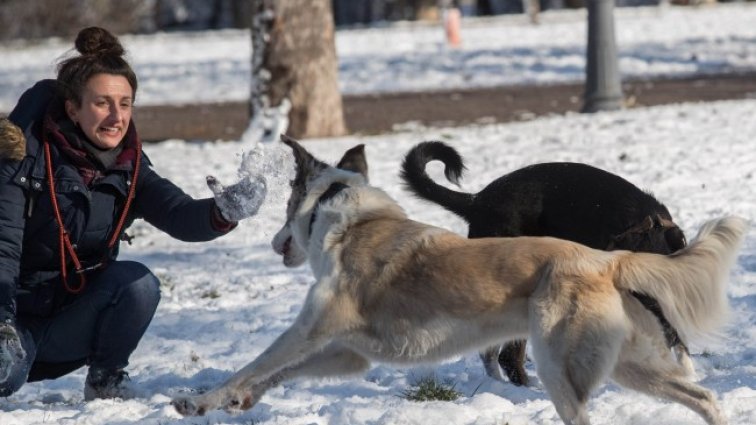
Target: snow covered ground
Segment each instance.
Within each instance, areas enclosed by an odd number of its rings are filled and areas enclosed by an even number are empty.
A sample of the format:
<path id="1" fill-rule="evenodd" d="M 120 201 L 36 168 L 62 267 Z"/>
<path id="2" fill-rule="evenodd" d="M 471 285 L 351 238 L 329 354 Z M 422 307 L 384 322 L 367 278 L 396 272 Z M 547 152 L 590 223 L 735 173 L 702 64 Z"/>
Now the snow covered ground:
<path id="1" fill-rule="evenodd" d="M 294 381 L 271 390 L 255 408 L 236 416 L 215 410 L 203 418 L 180 418 L 168 403 L 175 393 L 216 386 L 261 352 L 295 319 L 312 278 L 309 268 L 287 269 L 269 247 L 271 238 L 282 223 L 292 163 L 287 148 L 275 144 L 261 146 L 261 164 L 279 171 L 268 174 L 271 194 L 259 214 L 225 237 L 209 243 L 192 244 L 175 241 L 140 220 L 130 230 L 135 244 L 122 247 L 122 258 L 144 262 L 161 277 L 163 298 L 154 319 L 128 368 L 141 396 L 135 399 L 82 402 L 84 369 L 54 381 L 29 384 L 10 397 L 0 400 L 0 425 L 61 424 L 249 424 L 324 425 L 465 424 L 488 425 L 561 424 L 530 363 L 526 365 L 535 385 L 521 389 L 487 378 L 475 353 L 450 359 L 442 364 L 403 368 L 377 364 L 363 376 L 340 379 Z M 465 223 L 438 207 L 413 198 L 401 188 L 397 172 L 405 151 L 422 140 L 446 140 L 462 153 L 469 170 L 463 181 L 464 190 L 474 192 L 502 174 L 539 161 L 579 161 L 603 168 L 653 192 L 668 208 L 690 238 L 707 219 L 730 214 L 756 219 L 756 99 L 715 103 L 688 104 L 587 115 L 573 114 L 512 124 L 439 129 L 408 127 L 398 133 L 367 137 L 348 137 L 306 141 L 306 147 L 325 161 L 335 162 L 345 149 L 365 142 L 372 182 L 396 198 L 412 218 L 466 234 Z M 691 345 L 701 384 L 715 391 L 731 425 L 756 424 L 756 227 L 750 232 L 730 279 L 729 295 L 734 315 L 722 341 Z M 635 24 L 636 32 L 623 35 L 625 42 L 636 46 L 637 56 L 668 58 L 693 42 L 678 44 L 674 40 L 698 40 L 710 55 L 742 57 L 737 67 L 727 60 L 724 69 L 755 67 L 756 11 L 752 4 L 710 9 L 623 11 L 617 15 L 626 28 Z M 442 46 L 436 28 L 350 31 L 339 35 L 339 48 L 357 60 L 360 48 L 383 36 L 388 40 L 405 32 L 406 43 L 387 43 L 385 69 L 394 72 L 395 83 L 423 90 L 415 76 L 397 71 L 389 64 L 415 63 L 419 69 L 425 56 L 431 69 L 446 56 L 473 52 L 475 43 L 515 54 L 531 48 L 512 46 L 508 36 L 499 41 L 472 37 L 478 27 L 483 34 L 487 22 L 538 52 L 569 51 L 569 31 L 581 31 L 581 14 L 551 14 L 539 28 L 517 23 L 520 33 L 499 23 L 517 21 L 512 17 L 482 21 L 467 28 L 464 50 L 449 53 Z M 189 79 L 178 89 L 191 100 L 225 100 L 229 93 L 217 92 L 205 99 L 223 73 L 214 71 L 246 65 L 241 52 L 243 35 L 231 32 L 198 38 L 183 51 L 167 41 L 176 36 L 126 38 L 156 59 L 140 62 L 145 103 L 150 89 L 155 102 L 182 101 L 156 89 L 185 70 Z M 235 180 L 242 154 L 255 148 L 241 142 L 188 142 L 175 140 L 144 147 L 158 171 L 196 197 L 211 196 L 203 181 L 211 173 L 227 184 Z M 703 424 L 699 417 L 680 405 L 644 396 L 609 383 L 595 392 L 588 406 L 593 424 Z M 464 397 L 452 402 L 411 403 L 400 396 L 411 384 L 428 375 L 453 382 Z M 24 74 L 58 53 L 54 47 L 28 48 Z M 446 84 L 455 81 L 457 69 L 439 67 L 427 78 Z M 538 65 L 509 70 L 524 80 L 540 81 Z M 8 59 L 0 65 L 1 97 L 11 85 Z M 341 76 L 345 88 L 360 83 L 358 72 Z M 509 67 L 509 54 L 490 62 L 491 67 Z M 471 81 L 483 82 L 485 66 L 475 67 Z M 677 61 L 691 72 L 703 72 L 690 59 Z M 442 180 L 440 165 L 430 164 L 431 175 Z M 360 90 L 384 90 L 389 84 L 376 87 L 360 86 Z M 718 22 L 704 17 L 710 14 L 731 20 Z M 574 68 L 581 68 L 576 50 Z M 174 77 L 155 77 L 164 71 Z M 666 65 L 655 71 L 670 72 Z"/>
<path id="2" fill-rule="evenodd" d="M 462 48 L 449 49 L 444 42 L 444 33 L 439 25 L 405 23 L 379 29 L 371 28 L 339 31 L 336 37 L 341 89 L 344 94 L 425 90 L 442 88 L 579 81 L 584 78 L 586 31 L 585 10 L 544 11 L 541 26 L 529 25 L 526 15 L 510 15 L 487 18 L 465 18 L 462 23 Z M 616 9 L 615 24 L 621 71 L 625 79 L 658 75 L 672 76 L 756 70 L 756 2 L 707 7 L 653 7 Z M 249 92 L 251 42 L 248 31 L 229 30 L 203 33 L 177 33 L 121 37 L 141 82 L 137 104 L 189 103 L 245 100 Z M 22 91 L 38 79 L 55 77 L 55 61 L 72 47 L 72 40 L 51 39 L 32 45 L 22 42 L 0 44 L 0 111 L 9 112 Z"/>

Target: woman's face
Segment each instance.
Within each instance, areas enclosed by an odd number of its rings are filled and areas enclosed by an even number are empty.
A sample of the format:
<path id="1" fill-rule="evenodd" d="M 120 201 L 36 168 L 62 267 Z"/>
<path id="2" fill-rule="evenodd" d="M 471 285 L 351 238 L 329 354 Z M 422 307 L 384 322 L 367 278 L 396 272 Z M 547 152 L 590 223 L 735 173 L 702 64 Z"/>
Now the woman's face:
<path id="1" fill-rule="evenodd" d="M 81 105 L 77 107 L 71 100 L 66 101 L 66 111 L 70 119 L 79 126 L 91 142 L 98 147 L 104 149 L 111 149 L 117 146 L 124 137 L 131 119 L 133 98 L 132 89 L 127 79 L 121 75 L 103 74 L 95 75 L 89 79 L 83 91 Z"/>

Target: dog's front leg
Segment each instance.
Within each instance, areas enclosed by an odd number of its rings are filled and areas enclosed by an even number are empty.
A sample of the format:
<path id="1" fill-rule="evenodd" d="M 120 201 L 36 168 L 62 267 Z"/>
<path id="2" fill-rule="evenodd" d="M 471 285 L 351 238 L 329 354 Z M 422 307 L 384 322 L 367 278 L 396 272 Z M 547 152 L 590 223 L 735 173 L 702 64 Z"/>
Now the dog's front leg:
<path id="1" fill-rule="evenodd" d="M 321 334 L 316 338 L 311 331 L 299 325 L 300 320 L 276 339 L 272 345 L 253 361 L 237 372 L 219 387 L 201 395 L 176 397 L 171 403 L 179 413 L 185 416 L 194 415 L 204 415 L 207 411 L 222 408 L 229 410 L 250 409 L 262 394 L 256 394 L 255 391 L 264 391 L 277 382 L 277 376 L 283 371 L 322 349 L 329 340 Z"/>
<path id="2" fill-rule="evenodd" d="M 330 344 L 321 351 L 316 353 L 309 357 L 304 361 L 278 374 L 276 383 L 300 377 L 322 377 L 341 376 L 355 374 L 363 372 L 369 367 L 370 363 L 366 357 L 349 348 L 345 347 L 337 342 Z"/>
<path id="3" fill-rule="evenodd" d="M 267 390 L 282 382 L 301 377 L 326 377 L 350 375 L 364 372 L 370 365 L 369 360 L 362 355 L 348 348 L 344 347 L 339 343 L 332 343 L 319 352 L 315 353 L 301 362 L 278 373 L 259 383 L 253 385 L 248 389 L 251 399 L 245 399 L 242 408 L 250 408 L 257 403 Z"/>

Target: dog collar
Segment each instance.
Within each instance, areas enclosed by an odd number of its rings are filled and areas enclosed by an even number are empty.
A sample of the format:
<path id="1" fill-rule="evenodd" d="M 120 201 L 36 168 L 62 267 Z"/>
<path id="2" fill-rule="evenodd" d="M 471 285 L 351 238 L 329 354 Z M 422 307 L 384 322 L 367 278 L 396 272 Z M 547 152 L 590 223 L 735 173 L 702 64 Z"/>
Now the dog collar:
<path id="1" fill-rule="evenodd" d="M 308 231 L 308 235 L 312 235 L 312 228 L 317 216 L 318 211 L 321 204 L 331 199 L 343 190 L 350 186 L 340 182 L 333 182 L 328 188 L 319 198 L 313 210 L 310 220 Z"/>

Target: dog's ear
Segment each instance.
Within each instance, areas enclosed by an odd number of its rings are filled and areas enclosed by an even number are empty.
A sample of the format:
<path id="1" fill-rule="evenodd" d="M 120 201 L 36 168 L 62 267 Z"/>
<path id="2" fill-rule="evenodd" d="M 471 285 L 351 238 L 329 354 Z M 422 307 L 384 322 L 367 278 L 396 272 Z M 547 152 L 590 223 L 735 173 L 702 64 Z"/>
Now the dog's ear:
<path id="1" fill-rule="evenodd" d="M 364 150 L 365 146 L 364 144 L 360 144 L 345 152 L 344 154 L 336 166 L 337 168 L 362 174 L 368 180 L 368 167 Z"/>
<path id="2" fill-rule="evenodd" d="M 283 143 L 291 147 L 293 151 L 295 158 L 298 167 L 302 167 L 317 160 L 294 139 L 288 136 L 281 134 L 280 138 Z"/>
<path id="3" fill-rule="evenodd" d="M 317 159 L 313 156 L 295 140 L 285 135 L 281 135 L 281 141 L 292 148 L 295 159 L 296 167 L 296 174 L 295 181 L 299 182 L 303 184 L 310 179 L 318 175 L 320 171 L 327 169 L 329 166 L 325 163 Z"/>

